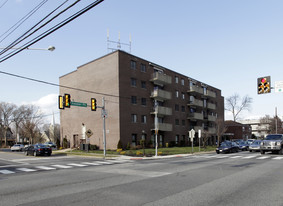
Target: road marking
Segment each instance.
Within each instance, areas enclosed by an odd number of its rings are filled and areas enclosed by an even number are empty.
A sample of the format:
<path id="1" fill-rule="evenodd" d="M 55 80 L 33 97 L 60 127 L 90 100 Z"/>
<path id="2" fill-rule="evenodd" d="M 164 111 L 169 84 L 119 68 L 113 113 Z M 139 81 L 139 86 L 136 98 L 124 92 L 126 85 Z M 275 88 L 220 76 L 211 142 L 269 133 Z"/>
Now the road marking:
<path id="1" fill-rule="evenodd" d="M 109 162 L 114 163 L 122 163 L 131 162 L 128 160 L 109 160 Z"/>
<path id="2" fill-rule="evenodd" d="M 66 164 L 72 166 L 83 167 L 88 166 L 83 164 L 69 163 L 71 164 Z"/>
<path id="3" fill-rule="evenodd" d="M 233 159 L 236 158 L 241 158 L 243 156 L 232 156 L 234 157 L 229 157 Z"/>
<path id="4" fill-rule="evenodd" d="M 245 159 L 250 159 L 258 156 L 246 156 L 242 158 Z"/>
<path id="5" fill-rule="evenodd" d="M 56 168 L 44 166 L 36 166 L 36 168 L 44 170 L 55 170 Z"/>
<path id="6" fill-rule="evenodd" d="M 0 170 L 0 173 L 5 174 L 11 174 L 15 173 L 15 172 L 8 170 Z"/>
<path id="7" fill-rule="evenodd" d="M 283 159 L 283 157 L 274 157 L 276 158 L 271 158 L 275 160 L 279 160 Z"/>
<path id="8" fill-rule="evenodd" d="M 101 164 L 108 164 L 109 165 L 110 164 L 114 164 L 110 162 L 100 161 L 96 161 L 96 163 Z"/>
<path id="9" fill-rule="evenodd" d="M 229 156 L 218 156 L 215 158 L 221 158 L 219 159 L 223 158 L 227 158 Z"/>
<path id="10" fill-rule="evenodd" d="M 64 169 L 74 168 L 72 166 L 64 165 L 52 165 L 50 166 Z"/>
<path id="11" fill-rule="evenodd" d="M 218 157 L 220 155 L 214 155 L 210 156 L 204 156 L 205 158 L 209 158 Z"/>
<path id="12" fill-rule="evenodd" d="M 264 156 L 256 158 L 257 159 L 266 159 L 271 157 L 268 156 Z"/>
<path id="13" fill-rule="evenodd" d="M 95 166 L 102 165 L 95 162 L 83 162 L 80 164 L 93 165 Z"/>
<path id="14" fill-rule="evenodd" d="M 18 168 L 16 169 L 24 172 L 32 172 L 37 171 L 37 170 L 26 168 Z"/>

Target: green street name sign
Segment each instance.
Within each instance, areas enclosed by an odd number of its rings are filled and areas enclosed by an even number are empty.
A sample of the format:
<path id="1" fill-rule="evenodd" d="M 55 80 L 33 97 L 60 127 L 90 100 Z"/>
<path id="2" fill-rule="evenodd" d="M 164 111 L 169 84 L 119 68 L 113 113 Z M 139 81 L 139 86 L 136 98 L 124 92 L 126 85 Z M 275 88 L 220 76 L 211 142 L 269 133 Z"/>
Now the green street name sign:
<path id="1" fill-rule="evenodd" d="M 87 103 L 75 102 L 71 101 L 71 105 L 73 106 L 86 107 L 87 107 Z"/>

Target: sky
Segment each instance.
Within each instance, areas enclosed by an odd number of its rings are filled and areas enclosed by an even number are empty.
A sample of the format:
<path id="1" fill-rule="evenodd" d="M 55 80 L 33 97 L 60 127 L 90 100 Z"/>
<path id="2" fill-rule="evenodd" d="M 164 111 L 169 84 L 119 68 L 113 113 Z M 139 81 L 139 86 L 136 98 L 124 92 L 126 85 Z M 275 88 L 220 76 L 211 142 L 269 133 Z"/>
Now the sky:
<path id="1" fill-rule="evenodd" d="M 1 63 L 0 70 L 6 72 L 53 83 L 59 84 L 59 77 L 75 70 L 79 66 L 102 56 L 110 52 L 107 48 L 107 31 L 109 31 L 109 39 L 118 42 L 119 36 L 122 43 L 129 43 L 129 36 L 131 36 L 131 54 L 148 60 L 164 67 L 205 83 L 221 90 L 224 99 L 237 93 L 242 97 L 247 95 L 253 99 L 250 111 L 241 112 L 240 119 L 250 119 L 259 118 L 267 115 L 274 116 L 276 107 L 279 117 L 283 117 L 283 93 L 275 93 L 274 88 L 270 94 L 257 95 L 257 77 L 271 76 L 271 84 L 273 88 L 276 81 L 283 81 L 283 23 L 283 0 L 180 0 L 176 1 L 166 0 L 104 0 L 102 3 L 32 46 L 31 48 L 46 48 L 51 45 L 56 47 L 55 51 L 31 50 L 26 50 Z M 58 87 L 34 82 L 0 74 L 0 84 L 1 92 L 0 101 L 9 102 L 19 105 L 24 104 L 34 104 L 39 106 L 45 114 L 59 113 L 57 102 L 59 91 Z M 9 36 L 5 40 L 1 35 L 43 0 L 0 0 L 0 47 L 5 47 L 17 38 L 44 16 L 60 4 L 63 0 L 49 1 Z M 91 0 L 82 0 L 76 7 L 66 14 L 65 18 L 92 2 Z M 232 115 L 226 111 L 225 117 L 226 121 L 232 119 Z M 125 46 L 121 48 L 129 53 L 129 47 Z"/>

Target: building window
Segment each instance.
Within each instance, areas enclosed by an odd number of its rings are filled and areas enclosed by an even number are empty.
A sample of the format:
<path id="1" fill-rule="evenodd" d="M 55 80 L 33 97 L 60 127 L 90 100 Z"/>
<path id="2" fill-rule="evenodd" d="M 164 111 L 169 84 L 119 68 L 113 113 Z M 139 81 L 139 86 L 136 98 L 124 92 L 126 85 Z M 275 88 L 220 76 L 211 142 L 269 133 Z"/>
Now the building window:
<path id="1" fill-rule="evenodd" d="M 183 79 L 181 79 L 181 85 L 183 85 L 184 87 L 185 81 L 184 79 Z"/>
<path id="2" fill-rule="evenodd" d="M 185 93 L 182 93 L 182 99 L 185 100 Z"/>
<path id="3" fill-rule="evenodd" d="M 181 106 L 181 111 L 184 112 L 185 112 L 185 106 Z"/>
<path id="4" fill-rule="evenodd" d="M 185 126 L 187 124 L 185 122 L 187 121 L 183 120 L 182 121 L 182 126 Z"/>
<path id="5" fill-rule="evenodd" d="M 175 140 L 176 145 L 180 144 L 179 143 L 179 135 L 176 135 Z"/>
<path id="6" fill-rule="evenodd" d="M 175 104 L 175 111 L 179 111 L 179 105 Z"/>
<path id="7" fill-rule="evenodd" d="M 132 124 L 133 123 L 137 123 L 137 115 L 136 114 L 132 114 L 131 117 Z"/>
<path id="8" fill-rule="evenodd" d="M 137 97 L 135 96 L 131 96 L 131 103 L 133 104 L 137 104 Z"/>
<path id="9" fill-rule="evenodd" d="M 145 64 L 141 64 L 141 68 L 140 66 L 141 70 L 141 72 L 146 72 L 146 65 Z"/>
<path id="10" fill-rule="evenodd" d="M 132 60 L 131 61 L 131 69 L 136 69 L 136 62 Z"/>
<path id="11" fill-rule="evenodd" d="M 146 82 L 145 81 L 141 81 L 141 87 L 144 89 L 146 89 Z"/>
<path id="12" fill-rule="evenodd" d="M 207 105 L 207 100 L 205 98 L 203 101 L 203 105 L 206 109 Z"/>
<path id="13" fill-rule="evenodd" d="M 175 94 L 176 98 L 180 97 L 179 96 L 179 91 L 177 90 L 176 89 Z"/>
<path id="14" fill-rule="evenodd" d="M 179 119 L 175 119 L 175 125 L 177 125 L 178 127 L 179 123 Z"/>
<path id="15" fill-rule="evenodd" d="M 141 98 L 141 104 L 144 106 L 146 106 L 146 98 Z"/>
<path id="16" fill-rule="evenodd" d="M 178 83 L 179 81 L 179 79 L 176 75 L 175 77 L 175 83 Z"/>
<path id="17" fill-rule="evenodd" d="M 141 118 L 141 123 L 142 123 L 146 124 L 147 122 L 147 120 L 146 115 L 142 115 Z"/>
<path id="18" fill-rule="evenodd" d="M 205 87 L 203 87 L 203 94 L 206 95 L 207 95 L 207 88 Z"/>
<path id="19" fill-rule="evenodd" d="M 131 78 L 131 86 L 136 87 L 137 85 L 137 80 L 135 78 Z"/>
<path id="20" fill-rule="evenodd" d="M 137 144 L 137 134 L 132 134 L 132 146 L 136 146 Z"/>

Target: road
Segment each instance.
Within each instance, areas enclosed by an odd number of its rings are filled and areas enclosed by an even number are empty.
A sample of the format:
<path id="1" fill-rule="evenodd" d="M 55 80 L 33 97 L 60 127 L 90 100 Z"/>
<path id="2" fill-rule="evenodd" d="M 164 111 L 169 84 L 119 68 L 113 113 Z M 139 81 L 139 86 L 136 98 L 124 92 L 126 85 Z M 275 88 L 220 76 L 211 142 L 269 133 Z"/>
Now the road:
<path id="1" fill-rule="evenodd" d="M 149 160 L 111 160 L 95 159 L 88 157 L 57 156 L 45 157 L 26 157 L 19 153 L 8 153 L 0 152 L 0 206 L 7 206 L 13 205 L 28 206 L 38 205 L 42 206 L 57 205 L 79 206 L 138 205 L 152 206 L 157 205 L 182 205 L 186 206 L 203 205 L 251 205 L 262 206 L 270 205 L 274 206 L 283 204 L 283 156 L 269 154 L 263 155 L 256 153 L 242 152 L 230 154 L 203 154 L 180 157 L 160 159 L 153 158 Z"/>

